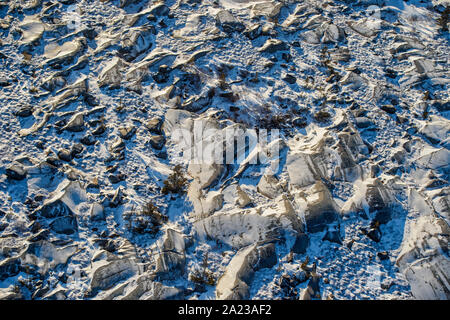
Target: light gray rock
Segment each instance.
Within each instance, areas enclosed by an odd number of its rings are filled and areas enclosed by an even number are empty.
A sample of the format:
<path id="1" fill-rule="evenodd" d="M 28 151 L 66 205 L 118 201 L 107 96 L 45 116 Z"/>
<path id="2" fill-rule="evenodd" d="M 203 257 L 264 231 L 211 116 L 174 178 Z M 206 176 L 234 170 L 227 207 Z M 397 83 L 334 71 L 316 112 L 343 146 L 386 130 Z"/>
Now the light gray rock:
<path id="1" fill-rule="evenodd" d="M 139 269 L 137 264 L 130 258 L 125 258 L 123 259 L 118 259 L 105 263 L 100 262 L 100 265 L 94 268 L 92 272 L 92 278 L 90 286 L 92 293 L 95 293 L 99 290 L 105 290 L 110 288 L 114 286 L 119 282 L 129 278 L 138 273 Z"/>
<path id="2" fill-rule="evenodd" d="M 296 202 L 306 201 L 306 207 L 304 215 L 308 233 L 309 232 L 316 232 L 324 230 L 328 225 L 337 221 L 339 217 L 338 208 L 330 192 L 324 183 L 320 181 L 318 181 L 306 191 L 306 194 L 296 194 Z"/>
<path id="3" fill-rule="evenodd" d="M 176 231 L 172 229 L 167 229 L 159 249 L 160 251 L 156 261 L 156 272 L 160 278 L 170 278 L 172 279 L 176 277 L 184 274 L 185 270 L 185 240 L 183 235 Z"/>
<path id="4" fill-rule="evenodd" d="M 275 245 L 272 242 L 271 244 L 261 245 L 255 244 L 239 250 L 230 262 L 225 271 L 218 281 L 216 288 L 216 298 L 222 300 L 234 300 L 249 299 L 249 287 L 252 281 L 255 272 L 263 268 L 270 268 L 277 264 L 277 257 L 275 249 Z"/>
<path id="5" fill-rule="evenodd" d="M 264 44 L 263 46 L 258 49 L 259 52 L 266 53 L 276 53 L 276 52 L 289 50 L 289 46 L 284 42 L 282 40 L 274 39 L 268 39 Z"/>
<path id="6" fill-rule="evenodd" d="M 273 199 L 280 195 L 282 191 L 282 187 L 280 185 L 278 180 L 275 176 L 271 175 L 263 175 L 260 180 L 257 186 L 257 188 L 258 192 L 267 197 L 271 199 Z"/>
<path id="7" fill-rule="evenodd" d="M 91 206 L 89 215 L 91 221 L 104 221 L 105 219 L 105 214 L 104 209 L 102 205 L 98 203 L 93 203 Z"/>
<path id="8" fill-rule="evenodd" d="M 421 212 L 422 215 L 415 220 L 410 221 L 401 247 L 401 251 L 397 259 L 396 263 L 409 282 L 413 296 L 417 299 L 432 300 L 446 300 L 450 299 L 450 260 L 448 256 L 448 241 L 450 234 L 450 229 L 447 223 L 442 219 L 436 216 L 433 209 L 429 206 L 421 195 L 416 190 L 410 190 L 408 202 L 411 212 Z"/>

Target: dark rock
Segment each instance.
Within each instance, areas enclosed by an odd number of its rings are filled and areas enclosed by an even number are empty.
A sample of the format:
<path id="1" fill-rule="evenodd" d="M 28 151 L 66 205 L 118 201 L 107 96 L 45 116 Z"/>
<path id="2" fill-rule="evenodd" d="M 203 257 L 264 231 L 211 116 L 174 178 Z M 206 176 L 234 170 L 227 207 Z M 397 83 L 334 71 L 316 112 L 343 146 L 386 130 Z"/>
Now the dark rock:
<path id="1" fill-rule="evenodd" d="M 45 143 L 43 141 L 39 140 L 37 142 L 36 140 L 35 146 L 39 149 L 43 150 L 45 147 Z"/>
<path id="2" fill-rule="evenodd" d="M 251 40 L 253 40 L 257 38 L 262 35 L 262 27 L 259 25 L 253 25 L 245 30 L 244 35 L 250 39 Z"/>
<path id="3" fill-rule="evenodd" d="M 20 117 L 28 117 L 32 115 L 33 111 L 33 107 L 30 105 L 24 105 L 26 106 L 21 106 L 19 109 L 14 112 L 14 115 Z"/>
<path id="4" fill-rule="evenodd" d="M 80 157 L 80 154 L 83 152 L 84 148 L 82 144 L 78 143 L 77 143 L 73 145 L 71 149 L 71 155 L 74 157 Z"/>
<path id="5" fill-rule="evenodd" d="M 301 117 L 297 117 L 292 120 L 292 125 L 295 127 L 301 128 L 305 128 L 308 124 L 307 119 L 305 116 L 299 116 Z"/>
<path id="6" fill-rule="evenodd" d="M 43 206 L 36 210 L 36 214 L 37 212 L 41 217 L 48 218 L 52 218 L 65 216 L 74 215 L 74 214 L 70 208 L 60 199 L 55 199 L 57 200 L 46 202 Z"/>
<path id="7" fill-rule="evenodd" d="M 342 241 L 339 230 L 333 227 L 330 227 L 327 231 L 323 239 L 324 240 L 336 243 L 342 245 Z"/>
<path id="8" fill-rule="evenodd" d="M 379 108 L 381 109 L 387 113 L 390 114 L 395 114 L 396 112 L 396 108 L 392 105 L 384 105 Z"/>
<path id="9" fill-rule="evenodd" d="M 62 149 L 58 151 L 57 155 L 59 159 L 63 161 L 70 162 L 73 158 L 73 157 L 70 151 L 66 149 Z"/>
<path id="10" fill-rule="evenodd" d="M 103 134 L 106 130 L 106 128 L 104 124 L 100 124 L 97 128 L 92 131 L 92 134 L 95 136 L 99 136 Z"/>
<path id="11" fill-rule="evenodd" d="M 275 244 L 273 243 L 268 243 L 270 244 L 263 245 L 259 247 L 258 248 L 258 258 L 259 256 L 258 262 L 254 267 L 255 270 L 263 269 L 264 268 L 271 268 L 276 265 L 278 261 L 277 258 Z"/>
<path id="12" fill-rule="evenodd" d="M 62 234 L 66 234 L 69 235 L 77 232 L 78 228 L 77 221 L 75 217 L 71 215 L 72 216 L 65 216 L 56 218 L 50 225 L 50 227 L 54 232 Z"/>
<path id="13" fill-rule="evenodd" d="M 39 222 L 35 221 L 31 223 L 28 227 L 32 233 L 36 233 L 42 229 L 42 225 Z"/>
<path id="14" fill-rule="evenodd" d="M 295 242 L 292 248 L 292 251 L 295 253 L 300 254 L 304 254 L 306 251 L 309 245 L 309 239 L 308 235 L 304 233 L 299 233 L 301 234 L 297 235 Z"/>
<path id="15" fill-rule="evenodd" d="M 95 144 L 97 140 L 94 138 L 92 134 L 87 134 L 87 135 L 80 139 L 80 142 L 85 145 L 88 146 L 94 145 Z"/>
<path id="16" fill-rule="evenodd" d="M 224 31 L 228 33 L 231 33 L 236 31 L 238 32 L 242 32 L 245 28 L 244 24 L 236 19 L 229 11 L 225 10 L 221 10 L 216 16 L 216 25 Z"/>
<path id="17" fill-rule="evenodd" d="M 98 106 L 99 104 L 98 100 L 92 95 L 88 93 L 84 93 L 83 96 L 83 98 L 86 103 L 87 104 L 92 107 Z"/>
<path id="18" fill-rule="evenodd" d="M 163 83 L 167 82 L 170 76 L 170 68 L 166 65 L 162 65 L 158 68 L 158 72 L 157 73 L 153 75 L 153 79 L 154 79 L 156 83 Z"/>
<path id="19" fill-rule="evenodd" d="M 355 119 L 356 125 L 357 127 L 361 129 L 367 128 L 373 125 L 373 122 L 369 119 L 365 117 L 358 117 Z"/>
<path id="20" fill-rule="evenodd" d="M 170 10 L 168 6 L 164 4 L 160 3 L 161 4 L 154 5 L 150 10 L 149 14 L 156 16 L 167 16 L 170 12 Z"/>
<path id="21" fill-rule="evenodd" d="M 46 286 L 37 286 L 35 289 L 35 290 L 32 295 L 32 300 L 43 297 L 50 289 L 48 285 L 44 285 Z"/>
<path id="22" fill-rule="evenodd" d="M 381 231 L 377 228 L 372 228 L 367 232 L 367 236 L 373 241 L 378 243 L 381 239 Z"/>
<path id="23" fill-rule="evenodd" d="M 445 112 L 450 111 L 450 100 L 434 100 L 431 105 L 431 106 L 435 108 L 440 112 Z"/>
<path id="24" fill-rule="evenodd" d="M 0 87 L 7 87 L 12 85 L 12 83 L 10 82 L 11 81 L 4 78 L 0 78 Z"/>
<path id="25" fill-rule="evenodd" d="M 385 260 L 389 259 L 389 253 L 386 251 L 381 251 L 383 252 L 378 252 L 377 255 L 380 260 Z"/>
<path id="26" fill-rule="evenodd" d="M 119 135 L 122 139 L 127 140 L 128 140 L 135 134 L 136 130 L 137 129 L 133 126 L 129 126 L 127 127 L 123 127 L 119 128 Z"/>
<path id="27" fill-rule="evenodd" d="M 290 74 L 285 74 L 282 78 L 282 80 L 290 84 L 295 84 L 296 82 L 296 77 L 294 75 Z"/>
<path id="28" fill-rule="evenodd" d="M 23 166 L 19 163 L 14 163 L 7 168 L 5 172 L 8 178 L 15 180 L 22 180 L 26 178 L 27 172 Z"/>
<path id="29" fill-rule="evenodd" d="M 147 27 L 132 28 L 128 34 L 124 35 L 122 42 L 122 46 L 119 50 L 117 54 L 125 60 L 129 62 L 133 60 L 140 54 L 144 52 L 152 47 L 152 36 L 155 31 L 153 26 L 145 26 Z"/>
<path id="30" fill-rule="evenodd" d="M 15 257 L 11 258 L 8 258 L 0 262 L 0 281 L 2 281 L 9 277 L 15 276 L 16 275 L 20 272 L 21 266 L 21 262 L 19 258 Z"/>
<path id="31" fill-rule="evenodd" d="M 80 132 L 84 130 L 84 117 L 83 113 L 77 113 L 79 114 L 75 114 L 64 127 L 63 129 L 64 129 L 71 132 Z"/>
<path id="32" fill-rule="evenodd" d="M 28 240 L 30 242 L 37 242 L 43 240 L 47 240 L 50 234 L 50 232 L 48 229 L 44 229 L 29 237 Z"/>
<path id="33" fill-rule="evenodd" d="M 110 174 L 108 177 L 108 178 L 112 184 L 116 184 L 120 182 L 125 180 L 126 179 L 126 175 L 122 173 L 118 173 L 120 174 Z"/>
<path id="34" fill-rule="evenodd" d="M 96 30 L 92 28 L 88 28 L 82 31 L 83 35 L 84 36 L 88 39 L 90 40 L 94 40 L 95 38 L 98 34 Z"/>
<path id="35" fill-rule="evenodd" d="M 123 203 L 123 200 L 124 196 L 121 188 L 119 187 L 116 191 L 112 197 L 112 198 L 109 202 L 109 207 L 114 208 L 118 206 Z"/>

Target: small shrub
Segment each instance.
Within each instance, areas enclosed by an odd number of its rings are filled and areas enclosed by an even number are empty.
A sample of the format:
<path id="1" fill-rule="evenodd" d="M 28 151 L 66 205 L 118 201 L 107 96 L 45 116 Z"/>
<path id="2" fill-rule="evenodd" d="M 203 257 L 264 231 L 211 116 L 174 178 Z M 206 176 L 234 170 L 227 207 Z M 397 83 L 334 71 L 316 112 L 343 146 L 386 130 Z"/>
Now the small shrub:
<path id="1" fill-rule="evenodd" d="M 162 193 L 164 194 L 173 193 L 178 194 L 182 194 L 186 192 L 187 179 L 185 178 L 182 167 L 181 165 L 176 165 L 173 170 L 173 173 L 168 176 L 167 180 L 164 181 L 164 186 L 162 189 Z"/>
<path id="2" fill-rule="evenodd" d="M 160 212 L 158 208 L 152 203 L 154 202 L 149 201 L 142 207 L 141 211 L 129 213 L 125 219 L 129 221 L 129 227 L 131 231 L 141 234 L 146 233 L 155 234 L 159 232 L 160 228 L 168 219 L 168 217 Z"/>
<path id="3" fill-rule="evenodd" d="M 167 216 L 161 213 L 160 213 L 159 209 L 155 206 L 153 202 L 149 201 L 143 207 L 141 211 L 141 215 L 148 217 L 150 217 L 151 221 L 154 225 L 159 225 L 159 226 L 166 222 L 167 222 L 168 218 Z"/>
<path id="4" fill-rule="evenodd" d="M 195 269 L 189 276 L 191 281 L 197 284 L 202 285 L 206 285 L 213 286 L 216 284 L 216 280 L 214 274 L 207 268 L 208 266 L 208 254 L 207 252 L 203 258 L 202 265 L 202 270 Z"/>

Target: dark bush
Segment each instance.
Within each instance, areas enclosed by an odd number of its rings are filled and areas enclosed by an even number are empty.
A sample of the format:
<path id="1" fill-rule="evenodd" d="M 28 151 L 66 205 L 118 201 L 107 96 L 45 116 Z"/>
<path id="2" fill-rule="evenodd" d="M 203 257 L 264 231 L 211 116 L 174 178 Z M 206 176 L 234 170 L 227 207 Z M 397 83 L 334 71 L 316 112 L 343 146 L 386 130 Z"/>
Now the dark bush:
<path id="1" fill-rule="evenodd" d="M 162 189 L 162 193 L 165 194 L 171 193 L 178 194 L 184 194 L 186 191 L 187 179 L 185 178 L 183 170 L 181 165 L 176 165 L 173 170 L 173 173 L 168 176 L 167 180 L 164 181 L 164 186 Z"/>

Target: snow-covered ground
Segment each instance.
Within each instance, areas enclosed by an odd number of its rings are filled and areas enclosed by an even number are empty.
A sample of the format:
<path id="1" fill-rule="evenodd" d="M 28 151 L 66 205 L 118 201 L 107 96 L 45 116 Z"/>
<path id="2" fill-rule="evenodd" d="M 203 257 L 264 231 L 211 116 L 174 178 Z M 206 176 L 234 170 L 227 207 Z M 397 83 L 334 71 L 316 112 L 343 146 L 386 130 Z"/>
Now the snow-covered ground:
<path id="1" fill-rule="evenodd" d="M 450 119 L 448 1 L 350 0 L 157 0 L 60 0 L 0 1 L 0 299 L 450 299 L 449 223 L 450 219 Z M 187 152 L 217 151 L 215 161 L 194 161 Z M 259 137 L 267 130 L 269 139 L 252 142 L 243 138 L 253 132 Z M 243 141 L 243 149 L 233 148 Z"/>

